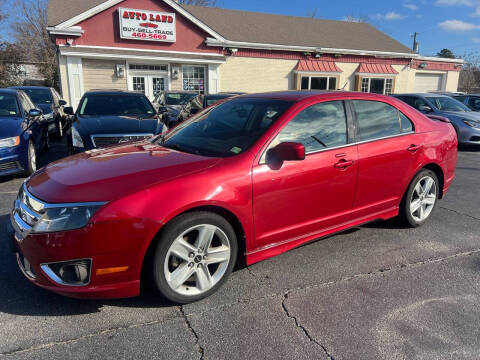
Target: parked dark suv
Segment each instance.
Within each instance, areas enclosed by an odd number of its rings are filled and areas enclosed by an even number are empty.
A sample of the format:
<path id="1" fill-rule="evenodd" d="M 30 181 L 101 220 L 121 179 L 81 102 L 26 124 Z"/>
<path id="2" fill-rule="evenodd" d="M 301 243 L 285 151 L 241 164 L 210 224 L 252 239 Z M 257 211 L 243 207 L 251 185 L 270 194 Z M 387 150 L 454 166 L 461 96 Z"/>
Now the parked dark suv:
<path id="1" fill-rule="evenodd" d="M 74 115 L 74 119 L 68 139 L 70 154 L 117 144 L 122 144 L 130 141 L 141 140 L 163 132 L 165 127 L 156 111 L 146 96 L 140 93 L 115 90 L 94 90 L 84 94 L 75 113 L 71 107 L 64 108 L 67 114 Z"/>
<path id="2" fill-rule="evenodd" d="M 48 122 L 48 130 L 49 134 L 54 134 L 61 138 L 68 129 L 71 124 L 70 118 L 64 113 L 64 107 L 68 103 L 63 100 L 56 90 L 53 88 L 37 86 L 20 86 L 11 88 L 23 90 L 31 99 L 37 108 L 38 108 L 42 111 L 45 118 Z"/>

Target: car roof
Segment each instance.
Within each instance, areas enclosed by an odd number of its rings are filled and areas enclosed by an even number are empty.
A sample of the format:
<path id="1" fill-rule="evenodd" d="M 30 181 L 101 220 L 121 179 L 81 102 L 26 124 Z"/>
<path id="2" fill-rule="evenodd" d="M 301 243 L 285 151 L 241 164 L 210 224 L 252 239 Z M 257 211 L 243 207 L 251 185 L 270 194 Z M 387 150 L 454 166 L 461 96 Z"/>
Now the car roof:
<path id="1" fill-rule="evenodd" d="M 129 95 L 146 96 L 142 93 L 131 91 L 116 89 L 93 89 L 86 92 L 85 91 L 85 95 L 89 94 L 108 95 L 113 95 L 124 94 Z"/>
<path id="2" fill-rule="evenodd" d="M 0 94 L 6 94 L 17 95 L 19 90 L 20 89 L 6 88 L 2 88 L 4 89 L 0 89 Z"/>
<path id="3" fill-rule="evenodd" d="M 384 99 L 389 97 L 382 95 L 378 94 L 358 92 L 348 91 L 331 91 L 321 90 L 305 91 L 296 90 L 292 91 L 287 91 L 271 92 L 252 94 L 247 94 L 236 97 L 237 99 L 246 98 L 256 98 L 275 99 L 280 100 L 297 102 L 312 98 L 323 98 L 325 99 L 343 97 L 351 97 L 353 94 L 356 98 L 371 99 L 369 100 L 379 99 L 383 98 Z"/>
<path id="4" fill-rule="evenodd" d="M 51 89 L 50 87 L 42 86 L 13 86 L 8 88 L 14 89 L 18 89 L 22 90 L 27 89 L 45 89 L 49 90 Z"/>
<path id="5" fill-rule="evenodd" d="M 401 94 L 394 94 L 391 96 L 412 96 L 431 97 L 442 97 L 449 98 L 451 97 L 446 95 L 434 93 L 403 93 Z"/>

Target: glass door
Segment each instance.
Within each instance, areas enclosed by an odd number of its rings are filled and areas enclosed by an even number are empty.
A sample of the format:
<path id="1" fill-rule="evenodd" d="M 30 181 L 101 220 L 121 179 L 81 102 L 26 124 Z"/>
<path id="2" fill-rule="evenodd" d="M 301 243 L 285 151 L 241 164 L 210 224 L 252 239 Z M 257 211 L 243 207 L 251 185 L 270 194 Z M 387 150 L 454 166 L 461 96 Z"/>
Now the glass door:
<path id="1" fill-rule="evenodd" d="M 165 90 L 168 90 L 168 75 L 144 74 L 132 74 L 129 78 L 129 89 L 135 92 L 141 93 L 148 97 L 150 101 L 153 101 L 158 93 Z"/>
<path id="2" fill-rule="evenodd" d="M 166 81 L 165 77 L 152 76 L 151 79 L 151 96 L 149 96 L 150 100 L 152 100 L 157 96 L 159 92 L 166 90 Z"/>

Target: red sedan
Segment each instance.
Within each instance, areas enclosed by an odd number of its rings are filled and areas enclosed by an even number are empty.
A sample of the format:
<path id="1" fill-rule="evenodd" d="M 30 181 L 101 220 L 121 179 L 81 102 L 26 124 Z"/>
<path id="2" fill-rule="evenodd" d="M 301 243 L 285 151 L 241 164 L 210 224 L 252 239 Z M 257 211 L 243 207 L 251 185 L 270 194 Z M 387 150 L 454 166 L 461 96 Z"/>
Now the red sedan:
<path id="1" fill-rule="evenodd" d="M 11 214 L 12 236 L 21 270 L 34 284 L 67 296 L 95 298 L 129 297 L 139 295 L 141 279 L 150 278 L 161 295 L 177 303 L 187 303 L 209 296 L 225 282 L 237 260 L 242 259 L 251 264 L 276 255 L 315 239 L 371 221 L 399 216 L 407 226 L 415 227 L 424 224 L 431 216 L 437 202 L 444 196 L 453 180 L 457 159 L 457 139 L 454 128 L 447 122 L 432 120 L 395 98 L 371 94 L 343 92 L 284 92 L 241 96 L 207 109 L 186 121 L 163 137 L 80 154 L 52 164 L 42 169 L 24 183 Z"/>

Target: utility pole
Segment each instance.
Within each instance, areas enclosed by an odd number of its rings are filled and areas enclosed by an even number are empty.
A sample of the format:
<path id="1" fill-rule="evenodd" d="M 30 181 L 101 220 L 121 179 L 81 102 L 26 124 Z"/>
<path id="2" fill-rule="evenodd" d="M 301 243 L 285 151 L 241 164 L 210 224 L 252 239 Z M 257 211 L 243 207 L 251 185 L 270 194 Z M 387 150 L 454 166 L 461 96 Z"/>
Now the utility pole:
<path id="1" fill-rule="evenodd" d="M 413 46 L 412 50 L 416 53 L 420 52 L 419 51 L 419 45 L 417 41 L 417 39 L 418 33 L 416 32 L 412 35 L 411 35 L 413 38 Z"/>

